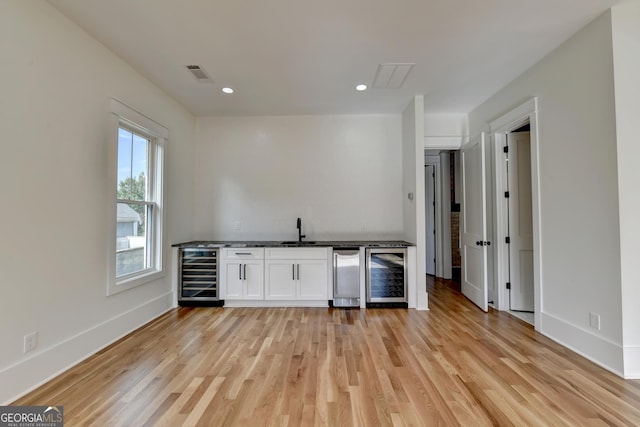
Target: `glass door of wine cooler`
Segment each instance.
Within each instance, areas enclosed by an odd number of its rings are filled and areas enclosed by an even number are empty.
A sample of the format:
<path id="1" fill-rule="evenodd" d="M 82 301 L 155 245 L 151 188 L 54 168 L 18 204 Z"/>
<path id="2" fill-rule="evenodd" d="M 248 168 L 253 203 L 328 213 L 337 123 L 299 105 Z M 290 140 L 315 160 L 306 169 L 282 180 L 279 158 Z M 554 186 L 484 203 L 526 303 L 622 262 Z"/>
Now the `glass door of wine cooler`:
<path id="1" fill-rule="evenodd" d="M 366 251 L 367 273 L 366 284 L 367 282 L 367 302 L 374 303 L 396 302 L 407 303 L 407 252 L 405 248 L 368 248 Z"/>
<path id="2" fill-rule="evenodd" d="M 184 248 L 179 251 L 179 264 L 180 292 L 178 298 L 179 301 L 214 301 L 219 300 L 219 285 L 218 281 L 219 261 L 219 249 Z"/>

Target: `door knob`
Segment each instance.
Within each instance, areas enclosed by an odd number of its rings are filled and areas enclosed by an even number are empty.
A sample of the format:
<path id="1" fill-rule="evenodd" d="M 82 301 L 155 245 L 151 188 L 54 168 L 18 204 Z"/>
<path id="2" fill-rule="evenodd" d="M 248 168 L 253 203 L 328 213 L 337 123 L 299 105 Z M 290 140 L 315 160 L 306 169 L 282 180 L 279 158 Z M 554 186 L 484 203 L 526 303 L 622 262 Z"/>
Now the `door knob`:
<path id="1" fill-rule="evenodd" d="M 476 241 L 476 245 L 478 246 L 482 246 L 482 242 L 480 241 Z"/>

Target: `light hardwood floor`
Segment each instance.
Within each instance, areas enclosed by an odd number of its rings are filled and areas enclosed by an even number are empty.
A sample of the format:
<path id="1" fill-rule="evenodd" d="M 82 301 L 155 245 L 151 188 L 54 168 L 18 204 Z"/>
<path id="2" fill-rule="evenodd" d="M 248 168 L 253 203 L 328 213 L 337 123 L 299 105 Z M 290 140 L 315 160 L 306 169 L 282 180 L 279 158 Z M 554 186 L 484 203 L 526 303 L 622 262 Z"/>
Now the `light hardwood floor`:
<path id="1" fill-rule="evenodd" d="M 556 426 L 640 425 L 640 381 L 624 381 L 535 332 L 532 327 L 506 313 L 479 311 L 444 281 L 429 282 L 430 312 L 400 309 L 371 309 L 365 310 L 273 308 L 267 309 L 177 308 L 124 338 L 21 399 L 14 404 L 64 405 L 65 426 L 188 426 L 328 425 L 332 426 L 479 425 Z"/>

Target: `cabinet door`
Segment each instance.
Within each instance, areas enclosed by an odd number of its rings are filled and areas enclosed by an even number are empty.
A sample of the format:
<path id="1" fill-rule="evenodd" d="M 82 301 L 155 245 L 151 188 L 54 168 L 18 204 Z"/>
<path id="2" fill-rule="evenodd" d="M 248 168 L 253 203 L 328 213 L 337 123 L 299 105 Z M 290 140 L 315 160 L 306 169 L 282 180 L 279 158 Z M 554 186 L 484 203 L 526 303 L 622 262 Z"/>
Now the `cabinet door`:
<path id="1" fill-rule="evenodd" d="M 296 267 L 300 271 L 295 273 L 298 280 L 297 299 L 304 300 L 328 300 L 328 289 L 327 260 L 298 260 Z"/>
<path id="2" fill-rule="evenodd" d="M 243 271 L 244 285 L 244 298 L 254 300 L 264 300 L 264 262 L 249 261 L 245 262 L 243 267 L 245 270 Z"/>
<path id="3" fill-rule="evenodd" d="M 281 261 L 266 261 L 265 299 L 270 300 L 292 300 L 296 299 L 295 283 L 294 276 L 294 262 L 285 260 Z"/>
<path id="4" fill-rule="evenodd" d="M 242 264 L 238 262 L 233 263 L 225 263 L 225 278 L 226 294 L 225 298 L 232 299 L 243 299 L 243 281 L 241 277 L 241 272 Z"/>

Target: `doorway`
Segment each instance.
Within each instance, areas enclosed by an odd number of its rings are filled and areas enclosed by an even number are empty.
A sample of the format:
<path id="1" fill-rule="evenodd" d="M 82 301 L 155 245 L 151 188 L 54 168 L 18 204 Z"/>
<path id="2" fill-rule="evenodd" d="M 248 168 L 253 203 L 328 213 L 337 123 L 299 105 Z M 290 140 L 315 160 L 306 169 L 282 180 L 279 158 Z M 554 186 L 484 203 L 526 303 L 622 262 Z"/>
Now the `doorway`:
<path id="1" fill-rule="evenodd" d="M 425 167 L 425 208 L 426 224 L 425 228 L 426 240 L 426 274 L 436 276 L 436 164 L 427 164 Z"/>
<path id="2" fill-rule="evenodd" d="M 450 156 L 448 151 L 440 150 L 424 150 L 425 190 L 425 226 L 424 230 L 426 247 L 424 260 L 425 264 L 425 272 L 436 277 L 447 279 L 451 279 L 451 234 L 450 207 L 451 203 L 450 174 Z"/>
<path id="3" fill-rule="evenodd" d="M 496 308 L 524 318 L 538 329 L 541 323 L 541 300 L 540 296 L 543 291 L 540 249 L 541 245 L 541 223 L 539 184 L 539 145 L 537 127 L 537 98 L 531 99 L 490 123 L 493 157 L 493 186 L 495 197 L 493 214 L 495 231 L 493 235 L 495 240 L 493 269 L 496 288 Z M 517 197 L 523 188 L 530 191 L 531 196 Z M 513 179 L 520 174 L 518 180 Z M 527 141 L 522 143 L 521 138 Z"/>
<path id="4" fill-rule="evenodd" d="M 507 212 L 508 234 L 506 238 L 509 272 L 507 289 L 509 297 L 509 311 L 514 315 L 531 324 L 534 323 L 533 243 L 531 172 L 530 123 L 526 124 L 507 134 L 507 145 L 503 148 L 505 155 L 504 159 L 507 176 L 507 190 L 505 194 L 505 200 Z"/>

